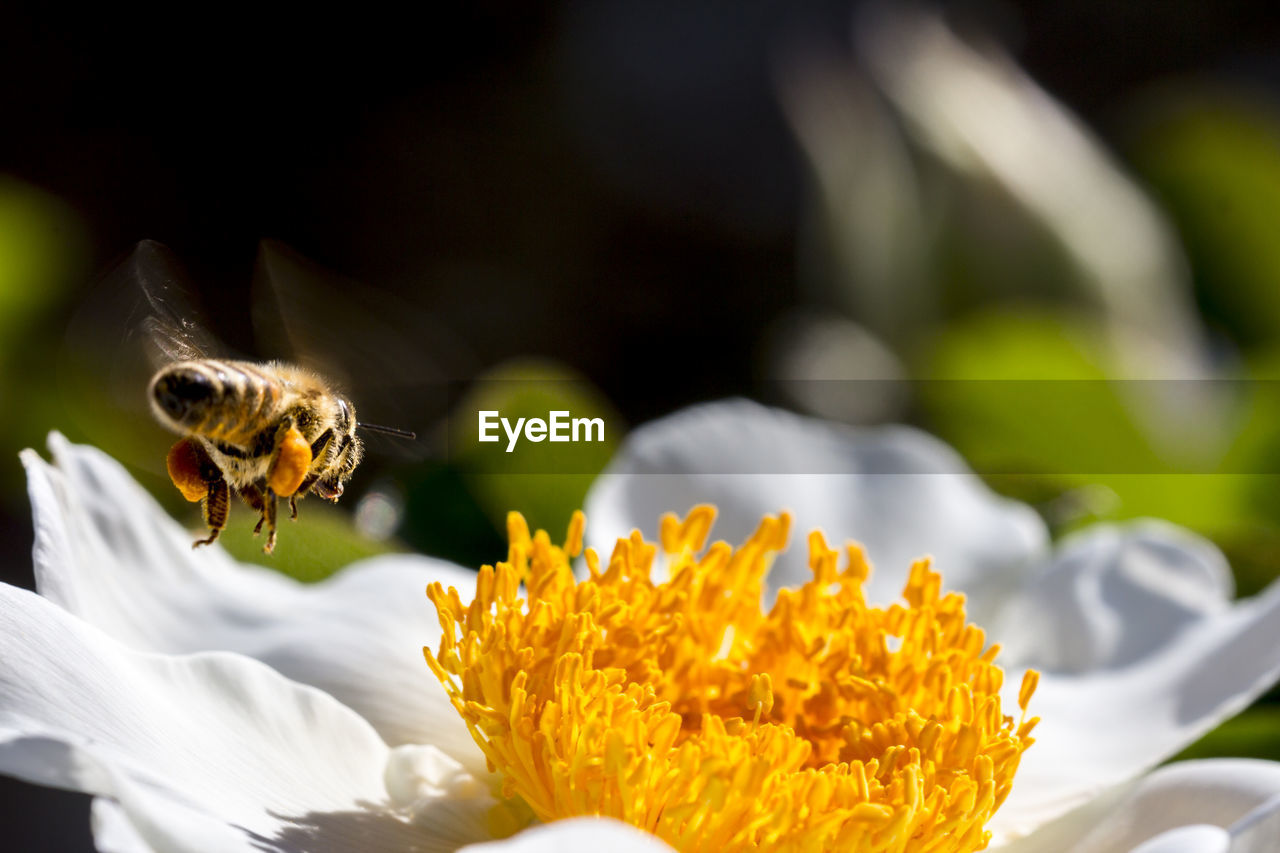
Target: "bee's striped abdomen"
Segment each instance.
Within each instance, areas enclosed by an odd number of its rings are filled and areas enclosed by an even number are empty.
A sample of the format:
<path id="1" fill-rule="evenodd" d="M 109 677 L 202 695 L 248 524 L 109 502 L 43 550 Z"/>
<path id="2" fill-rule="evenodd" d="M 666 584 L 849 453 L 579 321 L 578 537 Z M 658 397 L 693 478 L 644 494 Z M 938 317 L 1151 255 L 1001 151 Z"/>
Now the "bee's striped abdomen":
<path id="1" fill-rule="evenodd" d="M 216 441 L 242 447 L 249 445 L 277 410 L 285 391 L 277 380 L 254 365 L 244 362 L 207 359 L 177 363 L 162 370 L 153 380 L 151 388 L 152 404 L 158 416 L 179 431 L 200 435 Z"/>
<path id="2" fill-rule="evenodd" d="M 201 432 L 211 438 L 242 446 L 250 443 L 265 423 L 269 423 L 281 395 L 281 390 L 277 381 L 249 363 L 211 360 L 205 363 L 215 373 L 223 388 L 222 404 L 211 407 L 208 419 Z"/>

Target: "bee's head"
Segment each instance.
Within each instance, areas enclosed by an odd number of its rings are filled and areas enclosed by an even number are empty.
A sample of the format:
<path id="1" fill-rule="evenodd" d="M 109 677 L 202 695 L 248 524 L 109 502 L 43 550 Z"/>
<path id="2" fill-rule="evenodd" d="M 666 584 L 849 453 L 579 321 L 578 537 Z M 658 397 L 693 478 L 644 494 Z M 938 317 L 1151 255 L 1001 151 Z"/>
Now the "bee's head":
<path id="1" fill-rule="evenodd" d="M 176 363 L 154 376 L 150 386 L 149 395 L 153 410 L 160 421 L 173 429 L 182 431 L 197 425 L 202 421 L 206 413 L 208 404 L 218 391 L 214 378 L 193 363 Z"/>
<path id="2" fill-rule="evenodd" d="M 363 456 L 363 445 L 356 433 L 357 424 L 354 409 L 350 401 L 342 396 L 338 396 L 338 410 L 334 428 L 340 443 L 340 450 L 336 459 L 323 476 L 313 485 L 312 490 L 321 497 L 335 501 L 342 495 L 345 484 L 351 477 Z"/>

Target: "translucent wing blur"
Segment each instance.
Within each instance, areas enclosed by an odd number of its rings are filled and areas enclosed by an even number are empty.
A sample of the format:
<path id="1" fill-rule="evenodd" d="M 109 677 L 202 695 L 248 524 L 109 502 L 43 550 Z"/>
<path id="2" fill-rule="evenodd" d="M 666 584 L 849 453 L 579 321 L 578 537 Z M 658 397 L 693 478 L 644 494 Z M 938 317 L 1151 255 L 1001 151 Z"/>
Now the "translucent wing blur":
<path id="1" fill-rule="evenodd" d="M 354 281 L 310 262 L 286 246 L 274 241 L 260 243 L 253 285 L 253 316 L 256 339 L 263 354 L 284 358 L 309 367 L 338 383 L 354 400 L 359 420 L 417 432 L 416 441 L 366 435 L 378 444 L 379 453 L 413 457 L 430 455 L 436 438 L 433 426 L 448 412 L 450 384 L 474 374 L 474 361 L 464 344 L 433 320 L 425 310 L 391 293 Z"/>
<path id="2" fill-rule="evenodd" d="M 206 358 L 225 350 L 203 326 L 189 285 L 179 262 L 167 248 L 156 241 L 141 241 L 117 274 L 126 276 L 137 289 L 142 317 L 134 329 L 155 368 L 170 362 Z"/>
<path id="3" fill-rule="evenodd" d="M 149 379 L 162 364 L 229 353 L 205 328 L 195 296 L 180 263 L 169 249 L 153 241 L 144 241 L 89 288 L 71 320 L 58 363 L 59 383 L 65 408 L 72 419 L 74 430 L 104 449 L 144 470 L 161 470 L 163 457 L 155 452 L 173 438 L 152 421 L 146 396 Z"/>

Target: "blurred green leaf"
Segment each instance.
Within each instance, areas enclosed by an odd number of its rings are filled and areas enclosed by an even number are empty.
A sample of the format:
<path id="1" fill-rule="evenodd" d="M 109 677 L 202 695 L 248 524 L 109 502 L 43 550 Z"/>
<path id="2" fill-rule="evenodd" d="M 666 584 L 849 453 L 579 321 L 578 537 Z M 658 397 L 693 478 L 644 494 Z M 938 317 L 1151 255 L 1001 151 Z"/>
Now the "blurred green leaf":
<path id="1" fill-rule="evenodd" d="M 1240 598 L 1256 595 L 1280 576 L 1280 528 L 1273 523 L 1258 522 L 1240 526 L 1236 529 L 1217 534 L 1214 541 L 1223 551 L 1231 567 L 1236 580 L 1236 593 Z M 1265 480 L 1272 488 L 1276 487 L 1278 478 L 1273 475 L 1254 480 Z"/>
<path id="2" fill-rule="evenodd" d="M 1194 269 L 1198 296 L 1214 324 L 1227 328 L 1240 343 L 1251 344 L 1277 339 L 1280 328 L 1280 245 L 1275 233 L 1280 217 L 1280 112 L 1274 103 L 1233 91 L 1184 91 L 1164 94 L 1162 103 L 1135 112 L 1142 116 L 1129 153 L 1136 168 L 1158 193 L 1177 224 Z"/>
<path id="3" fill-rule="evenodd" d="M 1207 474 L 1201 447 L 1194 441 L 1156 443 L 1151 422 L 1140 422 L 1142 384 L 1107 382 L 1102 331 L 1088 320 L 1070 315 L 992 313 L 958 321 L 945 328 L 920 374 L 940 380 L 921 383 L 922 404 L 930 427 L 959 450 L 972 465 L 997 485 L 1011 486 L 1042 498 L 1041 504 L 1081 487 L 1107 487 L 1116 498 L 1098 514 L 1090 510 L 1068 518 L 1071 523 L 1102 517 L 1122 519 L 1149 516 L 1163 518 L 1210 535 L 1254 519 L 1249 496 L 1256 479 L 1246 474 Z M 1243 452 L 1221 470 L 1252 471 Z M 1157 425 L 1175 431 L 1181 426 L 1172 420 Z M 1207 413 L 1192 411 L 1198 419 Z"/>
<path id="4" fill-rule="evenodd" d="M 1219 757 L 1243 757 L 1273 760 L 1280 760 L 1280 707 L 1269 704 L 1259 704 L 1250 708 L 1211 731 L 1176 755 L 1173 761 Z"/>
<path id="5" fill-rule="evenodd" d="M 56 302 L 62 292 L 82 274 L 86 258 L 86 240 L 82 224 L 73 210 L 57 198 L 13 177 L 0 175 L 0 345 L 8 342 L 12 332 L 28 322 L 33 311 Z"/>
<path id="6" fill-rule="evenodd" d="M 88 262 L 88 240 L 84 223 L 71 207 L 50 194 L 8 175 L 0 175 L 0 397 L 7 414 L 0 422 L 0 453 L 12 463 L 0 467 L 0 503 L 12 507 L 14 512 L 25 515 L 25 508 L 19 508 L 22 476 L 20 467 L 12 462 L 17 451 L 24 446 L 42 446 L 49 428 L 66 428 L 61 410 L 49 402 L 57 381 L 49 369 L 58 336 L 51 339 L 47 324 L 70 286 L 83 280 Z"/>
<path id="7" fill-rule="evenodd" d="M 1028 310 L 974 314 L 957 320 L 942 330 L 917 375 L 939 380 L 1104 380 L 1106 375 L 1099 352 L 1103 346 L 1103 333 L 1098 325 L 1081 315 Z"/>
<path id="8" fill-rule="evenodd" d="M 1075 322 L 1047 315 L 984 315 L 946 327 L 925 374 L 935 380 L 923 383 L 924 402 L 945 434 L 979 470 L 1014 469 L 1019 473 L 1094 471 L 1126 464 L 1152 465 L 1155 459 L 1092 356 L 1094 330 L 1082 320 Z"/>

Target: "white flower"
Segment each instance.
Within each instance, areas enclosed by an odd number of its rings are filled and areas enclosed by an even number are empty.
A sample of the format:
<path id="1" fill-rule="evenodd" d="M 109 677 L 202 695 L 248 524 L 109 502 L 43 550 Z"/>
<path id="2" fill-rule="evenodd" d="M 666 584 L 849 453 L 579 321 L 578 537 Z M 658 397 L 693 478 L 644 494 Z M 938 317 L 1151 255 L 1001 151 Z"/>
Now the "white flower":
<path id="1" fill-rule="evenodd" d="M 761 515 L 785 506 L 805 528 L 821 527 L 833 543 L 853 538 L 863 543 L 875 568 L 866 592 L 868 601 L 894 601 L 912 559 L 931 553 L 948 586 L 966 592 L 969 616 L 1003 646 L 1001 666 L 1016 675 L 1006 680 L 1006 706 L 1013 708 L 1022 668 L 1036 668 L 1043 673 L 1030 710 L 1041 719 L 1034 746 L 1024 754 L 1012 794 L 989 825 L 998 839 L 1016 839 L 1098 797 L 1117 797 L 1117 787 L 1152 767 L 1248 704 L 1280 676 L 1280 584 L 1251 600 L 1233 603 L 1230 570 L 1216 547 L 1186 531 L 1157 521 L 1097 526 L 1051 547 L 1045 526 L 1029 507 L 993 495 L 948 447 L 915 429 L 896 427 L 857 430 L 739 401 L 698 406 L 638 429 L 594 486 L 586 506 L 588 538 L 637 525 L 644 529 L 663 509 L 705 502 L 719 507 L 716 535 L 736 542 L 747 535 Z M 809 577 L 803 549 L 793 548 L 776 562 L 769 578 L 780 585 L 799 583 Z M 1096 840 L 1115 829 L 1103 824 L 1087 842 L 1067 833 L 1046 847 L 1028 837 L 1016 849 L 1066 850 L 1070 838 L 1089 851 L 1129 848 Z M 1099 816 L 1081 813 L 1071 830 L 1083 834 Z M 1142 824 L 1121 837 L 1126 845 L 1158 826 Z M 1180 820 L 1198 821 L 1194 808 L 1180 810 Z"/>
<path id="2" fill-rule="evenodd" d="M 422 591 L 437 580 L 467 593 L 474 573 L 426 558 L 384 557 L 364 562 L 321 584 L 304 587 L 266 570 L 236 564 L 216 549 L 190 550 L 190 539 L 117 464 L 102 454 L 53 436 L 54 466 L 25 453 L 37 526 L 35 559 L 40 596 L 0 586 L 0 773 L 94 794 L 95 839 L 103 850 L 445 850 L 491 838 L 503 818 L 481 783 L 482 759 L 420 656 L 441 630 Z M 1191 762 L 1130 780 L 1240 707 L 1273 681 L 1280 666 L 1280 602 L 1275 591 L 1233 606 L 1226 567 L 1212 546 L 1166 525 L 1095 530 L 1052 551 L 1034 514 L 989 493 L 946 448 L 913 430 L 845 431 L 744 403 L 697 408 L 637 431 L 589 498 L 589 534 L 620 532 L 701 500 L 720 504 L 720 537 L 748 533 L 734 526 L 786 505 L 805 526 L 822 526 L 831 538 L 859 537 L 878 566 L 867 597 L 892 601 L 911 557 L 932 551 L 949 582 L 969 592 L 979 622 L 1015 656 L 1012 667 L 1035 666 L 1045 671 L 1032 710 L 1044 719 L 995 828 L 1019 850 L 1126 850 L 1145 840 L 1169 850 L 1239 849 L 1275 838 L 1280 765 L 1245 761 Z M 526 830 L 499 844 L 542 849 L 666 849 L 654 839 L 613 821 L 577 820 Z M 740 474 L 743 459 L 758 460 L 759 474 Z M 775 571 L 798 572 L 784 554 Z"/>

